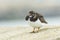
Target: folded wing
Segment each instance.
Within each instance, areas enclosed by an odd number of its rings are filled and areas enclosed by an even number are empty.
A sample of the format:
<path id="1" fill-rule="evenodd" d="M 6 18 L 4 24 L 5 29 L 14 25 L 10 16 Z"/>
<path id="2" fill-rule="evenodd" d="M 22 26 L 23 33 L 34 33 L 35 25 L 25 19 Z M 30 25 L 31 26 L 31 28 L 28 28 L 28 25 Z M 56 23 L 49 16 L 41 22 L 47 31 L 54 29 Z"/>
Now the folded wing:
<path id="1" fill-rule="evenodd" d="M 39 15 L 39 19 L 41 22 L 42 23 L 46 23 L 47 25 L 47 23 L 43 16 L 41 15 Z"/>

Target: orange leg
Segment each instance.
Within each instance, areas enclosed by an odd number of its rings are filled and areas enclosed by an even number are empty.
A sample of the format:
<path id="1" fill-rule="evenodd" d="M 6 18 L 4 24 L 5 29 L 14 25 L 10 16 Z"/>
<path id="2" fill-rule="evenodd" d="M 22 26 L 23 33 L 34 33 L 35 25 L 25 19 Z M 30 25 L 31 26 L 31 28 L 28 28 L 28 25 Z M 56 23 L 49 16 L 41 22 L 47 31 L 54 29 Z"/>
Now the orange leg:
<path id="1" fill-rule="evenodd" d="M 32 32 L 34 33 L 35 32 L 35 28 L 34 27 Z"/>
<path id="2" fill-rule="evenodd" d="M 39 32 L 40 28 L 39 26 L 37 32 Z"/>

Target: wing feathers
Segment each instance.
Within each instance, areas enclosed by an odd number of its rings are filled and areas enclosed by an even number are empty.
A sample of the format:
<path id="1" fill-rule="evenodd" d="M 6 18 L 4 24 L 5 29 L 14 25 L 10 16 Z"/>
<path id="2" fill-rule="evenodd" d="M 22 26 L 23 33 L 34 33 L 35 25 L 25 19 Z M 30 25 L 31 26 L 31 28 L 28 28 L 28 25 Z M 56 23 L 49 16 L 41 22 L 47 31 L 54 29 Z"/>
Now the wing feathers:
<path id="1" fill-rule="evenodd" d="M 42 23 L 46 23 L 47 25 L 47 23 L 42 15 L 40 17 L 39 15 L 39 19 Z"/>

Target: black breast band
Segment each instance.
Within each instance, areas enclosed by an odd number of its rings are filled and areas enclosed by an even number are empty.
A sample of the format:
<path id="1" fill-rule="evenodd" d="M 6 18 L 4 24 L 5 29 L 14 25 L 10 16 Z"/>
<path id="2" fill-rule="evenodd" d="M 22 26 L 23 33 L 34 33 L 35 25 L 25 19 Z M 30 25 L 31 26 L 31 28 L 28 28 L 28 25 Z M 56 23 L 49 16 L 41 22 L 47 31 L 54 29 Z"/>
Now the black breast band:
<path id="1" fill-rule="evenodd" d="M 37 21 L 38 17 L 34 18 L 35 17 L 30 17 L 30 21 L 34 21 L 33 22 Z"/>

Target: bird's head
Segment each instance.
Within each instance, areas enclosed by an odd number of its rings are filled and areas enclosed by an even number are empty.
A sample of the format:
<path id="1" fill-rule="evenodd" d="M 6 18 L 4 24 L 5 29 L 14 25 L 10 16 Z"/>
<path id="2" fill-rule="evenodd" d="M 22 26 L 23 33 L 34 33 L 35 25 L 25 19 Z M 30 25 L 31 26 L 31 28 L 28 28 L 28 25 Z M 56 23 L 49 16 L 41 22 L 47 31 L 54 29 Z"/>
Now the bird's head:
<path id="1" fill-rule="evenodd" d="M 35 16 L 35 15 L 34 11 L 29 11 L 29 17 L 31 17 Z"/>

